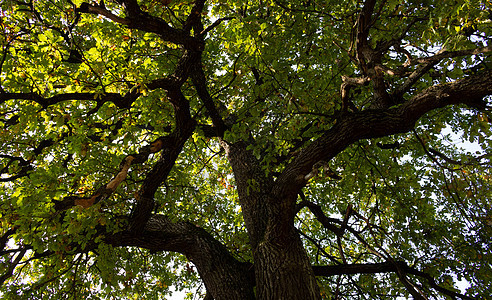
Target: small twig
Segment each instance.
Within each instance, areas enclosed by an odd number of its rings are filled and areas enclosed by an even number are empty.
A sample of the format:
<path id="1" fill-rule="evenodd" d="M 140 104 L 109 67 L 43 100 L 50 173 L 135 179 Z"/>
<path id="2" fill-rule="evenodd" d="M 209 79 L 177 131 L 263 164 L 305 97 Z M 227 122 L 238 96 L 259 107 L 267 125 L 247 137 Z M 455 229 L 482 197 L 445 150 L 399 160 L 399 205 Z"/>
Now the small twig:
<path id="1" fill-rule="evenodd" d="M 211 25 L 202 31 L 200 33 L 201 36 L 205 36 L 208 32 L 212 30 L 219 25 L 224 21 L 226 21 L 234 19 L 234 17 L 223 17 L 225 18 L 220 18 L 218 19 Z"/>

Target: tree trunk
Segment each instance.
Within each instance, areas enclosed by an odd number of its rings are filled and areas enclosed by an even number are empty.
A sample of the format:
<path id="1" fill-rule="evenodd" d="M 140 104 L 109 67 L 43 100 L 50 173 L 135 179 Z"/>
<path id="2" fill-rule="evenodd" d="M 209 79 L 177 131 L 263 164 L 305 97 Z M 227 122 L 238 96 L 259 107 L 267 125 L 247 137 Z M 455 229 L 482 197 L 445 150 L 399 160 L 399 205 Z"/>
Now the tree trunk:
<path id="1" fill-rule="evenodd" d="M 255 272 L 257 287 L 257 299 L 297 299 L 301 300 L 310 299 L 320 299 L 320 293 L 314 273 L 299 237 L 294 231 L 289 238 L 281 243 L 276 243 L 272 241 L 265 241 L 259 244 L 255 252 Z"/>
<path id="2" fill-rule="evenodd" d="M 258 161 L 247 148 L 247 144 L 243 142 L 232 144 L 223 141 L 222 145 L 226 151 L 234 173 L 240 202 L 253 251 L 256 285 L 256 293 L 257 299 L 320 299 L 320 294 L 316 279 L 308 258 L 299 236 L 294 226 L 295 204 L 297 193 L 288 195 L 275 193 L 275 191 L 287 189 L 275 187 L 273 179 L 266 176 Z"/>

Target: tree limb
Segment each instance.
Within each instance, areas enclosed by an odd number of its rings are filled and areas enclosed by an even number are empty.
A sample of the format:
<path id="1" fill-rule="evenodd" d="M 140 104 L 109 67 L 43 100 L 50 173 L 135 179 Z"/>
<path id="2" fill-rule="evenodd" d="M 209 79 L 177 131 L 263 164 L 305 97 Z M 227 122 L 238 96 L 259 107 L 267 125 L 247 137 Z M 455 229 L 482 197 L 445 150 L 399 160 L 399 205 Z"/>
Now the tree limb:
<path id="1" fill-rule="evenodd" d="M 205 37 L 207 33 L 214 29 L 216 27 L 220 25 L 223 21 L 227 21 L 232 20 L 235 18 L 233 17 L 222 17 L 224 18 L 220 18 L 214 21 L 214 23 L 209 26 L 202 31 L 200 33 L 201 36 Z"/>
<path id="2" fill-rule="evenodd" d="M 216 106 L 212 97 L 209 93 L 207 87 L 206 78 L 201 64 L 197 64 L 193 73 L 191 77 L 193 84 L 197 91 L 198 95 L 203 102 L 206 108 L 219 137 L 222 137 L 226 129 L 226 126 Z"/>
<path id="3" fill-rule="evenodd" d="M 1 92 L 0 90 L 0 104 L 8 100 L 30 100 L 40 104 L 44 108 L 57 103 L 70 100 L 86 100 L 95 101 L 99 103 L 110 102 L 114 103 L 118 108 L 128 108 L 136 99 L 141 94 L 133 92 L 128 92 L 123 96 L 118 93 L 105 93 L 101 94 L 97 93 L 64 93 L 49 97 L 44 97 L 37 93 L 17 93 Z"/>
<path id="4" fill-rule="evenodd" d="M 413 129 L 415 122 L 426 113 L 432 110 L 449 105 L 464 104 L 470 107 L 481 109 L 486 108 L 486 102 L 482 99 L 488 95 L 492 94 L 492 71 L 488 71 L 481 74 L 472 76 L 456 81 L 427 88 L 400 106 L 384 110 L 367 110 L 345 115 L 330 129 L 326 131 L 323 135 L 308 146 L 287 166 L 279 177 L 273 191 L 281 199 L 290 198 L 294 203 L 300 190 L 306 183 L 304 178 L 318 161 L 329 161 L 348 146 L 360 139 L 367 139 L 407 132 Z"/>
<path id="5" fill-rule="evenodd" d="M 19 227 L 18 226 L 14 226 L 14 227 L 8 229 L 0 238 L 0 252 L 4 250 L 7 245 L 8 240 L 9 240 L 11 235 L 15 234 Z"/>
<path id="6" fill-rule="evenodd" d="M 127 17 L 123 18 L 117 16 L 113 14 L 105 8 L 100 6 L 94 5 L 87 3 L 82 3 L 76 12 L 93 14 L 105 16 L 115 22 L 126 26 L 130 28 L 138 29 L 147 32 L 157 33 L 162 39 L 179 45 L 183 45 L 187 50 L 199 51 L 203 50 L 204 44 L 201 39 L 190 36 L 186 30 L 177 29 L 170 26 L 168 23 L 161 19 L 150 15 L 141 11 L 136 1 L 130 0 L 123 1 L 127 13 Z"/>
<path id="7" fill-rule="evenodd" d="M 5 273 L 0 276 L 0 286 L 4 284 L 5 281 L 9 278 L 13 276 L 14 270 L 26 253 L 27 251 L 27 249 L 21 249 L 17 254 L 13 262 L 9 264 L 9 265 Z"/>
<path id="8" fill-rule="evenodd" d="M 192 118 L 190 114 L 190 109 L 188 101 L 184 96 L 179 89 L 168 91 L 168 96 L 174 107 L 175 112 L 176 128 L 162 145 L 161 152 L 161 157 L 151 170 L 147 175 L 137 195 L 137 201 L 133 211 L 130 223 L 130 227 L 132 231 L 138 232 L 142 231 L 154 208 L 154 194 L 162 183 L 166 180 L 178 157 L 185 143 L 192 134 L 195 128 L 196 123 Z"/>
<path id="9" fill-rule="evenodd" d="M 152 251 L 172 251 L 182 253 L 195 265 L 209 292 L 213 295 L 214 299 L 254 299 L 253 292 L 254 280 L 251 264 L 239 262 L 231 256 L 226 248 L 203 229 L 190 223 L 184 222 L 175 223 L 163 215 L 153 215 L 146 224 L 144 230 L 137 235 L 130 231 L 120 232 L 107 237 L 106 241 L 115 247 L 134 246 L 148 249 Z"/>
<path id="10" fill-rule="evenodd" d="M 187 18 L 184 24 L 183 29 L 185 32 L 189 33 L 192 28 L 193 28 L 195 32 L 195 36 L 202 37 L 204 37 L 200 34 L 203 30 L 203 26 L 201 22 L 201 15 L 203 11 L 204 5 L 206 1 L 204 0 L 195 0 L 192 8 L 190 13 Z"/>
<path id="11" fill-rule="evenodd" d="M 404 66 L 411 65 L 419 64 L 415 70 L 410 74 L 406 80 L 391 93 L 391 97 L 394 99 L 398 99 L 402 97 L 413 85 L 433 67 L 446 58 L 450 58 L 462 56 L 473 55 L 490 52 L 492 51 L 492 46 L 482 47 L 483 48 L 470 49 L 455 51 L 442 51 L 432 56 L 424 58 L 411 59 L 404 64 Z"/>
<path id="12" fill-rule="evenodd" d="M 417 270 L 407 265 L 405 262 L 399 261 L 395 262 L 374 263 L 362 264 L 348 264 L 329 266 L 312 266 L 316 276 L 323 276 L 327 277 L 339 275 L 367 274 L 388 273 L 395 273 L 400 269 L 407 273 L 426 279 L 430 283 L 431 287 L 440 292 L 451 297 L 455 297 L 468 300 L 473 300 L 473 298 L 439 286 L 435 281 L 433 277 L 426 273 Z"/>

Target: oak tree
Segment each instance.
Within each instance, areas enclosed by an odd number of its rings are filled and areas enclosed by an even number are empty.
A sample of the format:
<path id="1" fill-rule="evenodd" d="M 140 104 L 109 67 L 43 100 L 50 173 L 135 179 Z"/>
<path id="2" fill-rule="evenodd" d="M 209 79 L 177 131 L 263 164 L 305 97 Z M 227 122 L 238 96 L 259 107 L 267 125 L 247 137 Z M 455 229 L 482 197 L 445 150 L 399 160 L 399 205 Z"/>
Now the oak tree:
<path id="1" fill-rule="evenodd" d="M 492 6 L 488 0 L 343 0 L 208 0 L 157 1 L 151 0 L 3 0 L 0 5 L 0 294 L 7 299 L 159 299 L 176 289 L 203 295 L 207 299 L 393 299 L 398 296 L 419 299 L 485 299 L 492 289 L 491 130 L 492 64 L 491 60 Z"/>

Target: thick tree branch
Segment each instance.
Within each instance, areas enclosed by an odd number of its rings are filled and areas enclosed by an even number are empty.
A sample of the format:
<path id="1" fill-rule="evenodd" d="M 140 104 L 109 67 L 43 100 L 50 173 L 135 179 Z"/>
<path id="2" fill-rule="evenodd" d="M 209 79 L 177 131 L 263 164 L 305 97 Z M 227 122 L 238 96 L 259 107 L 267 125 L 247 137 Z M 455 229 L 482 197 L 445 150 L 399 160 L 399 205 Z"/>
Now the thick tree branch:
<path id="1" fill-rule="evenodd" d="M 187 18 L 184 24 L 183 29 L 185 32 L 189 33 L 192 28 L 193 28 L 195 32 L 195 36 L 203 37 L 200 33 L 203 31 L 203 26 L 201 22 L 201 15 L 203 11 L 204 5 L 206 1 L 204 0 L 195 0 L 195 1 L 190 13 Z"/>
<path id="2" fill-rule="evenodd" d="M 150 218 L 142 232 L 138 235 L 128 231 L 117 233 L 107 238 L 107 242 L 115 246 L 135 246 L 148 249 L 152 251 L 171 251 L 184 254 L 195 265 L 209 292 L 213 295 L 214 299 L 254 299 L 253 291 L 254 281 L 251 265 L 246 263 L 242 263 L 233 258 L 224 246 L 203 229 L 190 223 L 180 222 L 175 224 L 163 215 L 155 215 Z"/>
<path id="3" fill-rule="evenodd" d="M 200 58 L 201 52 L 185 50 L 182 55 L 175 68 L 174 73 L 164 78 L 154 80 L 147 84 L 146 87 L 152 90 L 155 89 L 175 90 L 180 88 L 189 77 L 195 67 L 200 64 Z"/>
<path id="4" fill-rule="evenodd" d="M 385 108 L 390 106 L 391 102 L 387 92 L 385 82 L 383 77 L 384 73 L 381 67 L 382 63 L 382 58 L 383 52 L 378 49 L 372 49 L 369 32 L 377 17 L 377 15 L 373 17 L 376 0 L 366 0 L 362 9 L 358 17 L 357 23 L 356 42 L 355 40 L 356 59 L 364 75 L 369 77 L 374 88 L 374 95 L 372 103 L 372 108 Z"/>
<path id="5" fill-rule="evenodd" d="M 171 102 L 174 106 L 176 119 L 176 130 L 168 136 L 162 137 L 157 139 L 149 145 L 141 148 L 138 153 L 129 155 L 123 159 L 118 174 L 107 184 L 97 190 L 94 194 L 87 198 L 82 198 L 74 196 L 65 197 L 62 201 L 55 202 L 55 209 L 61 211 L 77 205 L 87 208 L 109 197 L 127 176 L 130 166 L 136 163 L 143 164 L 151 153 L 161 152 L 161 157 L 146 177 L 138 194 L 137 203 L 133 211 L 130 225 L 133 231 L 137 232 L 142 230 L 151 214 L 154 207 L 154 195 L 160 185 L 164 182 L 172 168 L 185 142 L 191 135 L 195 127 L 195 123 L 190 114 L 188 101 L 184 97 L 180 91 L 176 90 L 168 93 Z"/>
<path id="6" fill-rule="evenodd" d="M 266 177 L 258 161 L 250 150 L 246 149 L 248 144 L 244 142 L 228 143 L 222 139 L 221 144 L 227 155 L 233 171 L 238 191 L 239 199 L 241 205 L 246 226 L 250 238 L 250 242 L 253 248 L 262 240 L 267 226 L 268 218 L 268 212 L 265 208 L 268 197 L 268 193 L 271 189 L 272 183 L 271 179 Z"/>
<path id="7" fill-rule="evenodd" d="M 492 46 L 482 47 L 483 48 L 470 49 L 455 51 L 442 51 L 432 56 L 424 58 L 411 59 L 404 64 L 405 69 L 407 66 L 419 64 L 415 70 L 410 74 L 406 80 L 391 93 L 391 99 L 398 99 L 402 97 L 415 83 L 431 69 L 440 62 L 444 59 L 448 58 L 452 58 L 462 56 L 466 56 L 473 55 L 490 52 L 492 51 Z"/>
<path id="8" fill-rule="evenodd" d="M 316 276 L 322 276 L 329 277 L 339 275 L 367 274 L 388 273 L 395 273 L 399 270 L 403 270 L 406 273 L 418 276 L 428 281 L 431 287 L 445 295 L 462 299 L 472 300 L 473 298 L 469 297 L 448 289 L 439 286 L 431 276 L 423 272 L 417 270 L 400 261 L 400 262 L 371 263 L 367 264 L 349 264 L 329 266 L 312 266 Z"/>
<path id="9" fill-rule="evenodd" d="M 356 39 L 355 44 L 356 54 L 356 58 L 360 65 L 364 74 L 367 74 L 367 56 L 372 50 L 369 45 L 368 36 L 369 38 L 369 31 L 372 25 L 372 16 L 376 2 L 376 0 L 366 0 L 362 9 L 358 17 L 356 25 Z"/>
<path id="10" fill-rule="evenodd" d="M 37 93 L 17 93 L 1 92 L 0 90 L 0 104 L 8 100 L 30 100 L 39 104 L 45 108 L 60 102 L 71 100 L 86 100 L 95 101 L 98 103 L 111 102 L 120 108 L 128 108 L 136 99 L 140 94 L 133 92 L 129 92 L 123 96 L 118 93 L 106 93 L 102 94 L 96 93 L 64 93 L 49 97 L 44 97 Z"/>
<path id="11" fill-rule="evenodd" d="M 214 100 L 208 91 L 206 79 L 203 69 L 202 64 L 197 64 L 192 74 L 191 78 L 195 87 L 197 91 L 198 95 L 203 102 L 205 106 L 215 128 L 218 136 L 222 137 L 226 129 L 226 126 L 214 102 Z"/>
<path id="12" fill-rule="evenodd" d="M 103 7 L 84 3 L 76 10 L 79 12 L 100 15 L 104 16 L 117 23 L 127 26 L 127 27 L 158 34 L 162 39 L 179 45 L 183 45 L 187 50 L 202 51 L 205 45 L 201 39 L 190 36 L 186 30 L 177 29 L 172 27 L 166 22 L 160 18 L 154 17 L 140 10 L 136 1 L 130 0 L 123 1 L 123 3 L 128 17 L 123 18 L 115 15 Z"/>
<path id="13" fill-rule="evenodd" d="M 87 197 L 68 196 L 61 201 L 55 202 L 55 210 L 60 211 L 68 209 L 71 207 L 79 205 L 85 208 L 89 207 L 109 197 L 126 178 L 131 165 L 144 163 L 148 158 L 150 154 L 160 152 L 164 145 L 170 138 L 165 136 L 157 139 L 148 145 L 139 149 L 138 153 L 127 155 L 122 161 L 120 165 L 120 169 L 115 177 L 109 182 L 94 192 L 91 196 Z"/>
<path id="14" fill-rule="evenodd" d="M 415 122 L 426 113 L 435 109 L 454 104 L 464 104 L 470 107 L 485 109 L 486 103 L 482 100 L 486 96 L 492 94 L 492 70 L 478 75 L 471 76 L 467 78 L 453 82 L 434 86 L 424 90 L 400 106 L 391 109 L 381 110 L 369 110 L 348 114 L 322 136 L 307 147 L 298 155 L 294 161 L 287 166 L 279 177 L 273 191 L 279 198 L 289 198 L 294 204 L 300 190 L 306 183 L 305 176 L 312 171 L 313 166 L 320 161 L 328 161 L 351 144 L 361 139 L 367 139 L 407 132 L 413 129 Z"/>
<path id="15" fill-rule="evenodd" d="M 172 134 L 161 144 L 161 157 L 146 177 L 138 193 L 136 206 L 134 208 L 130 223 L 131 230 L 137 233 L 142 231 L 154 208 L 154 195 L 158 188 L 167 178 L 185 143 L 192 134 L 196 125 L 190 114 L 190 109 L 188 101 L 184 96 L 179 89 L 168 91 L 168 95 L 170 102 L 174 105 L 176 124 L 176 128 Z"/>

